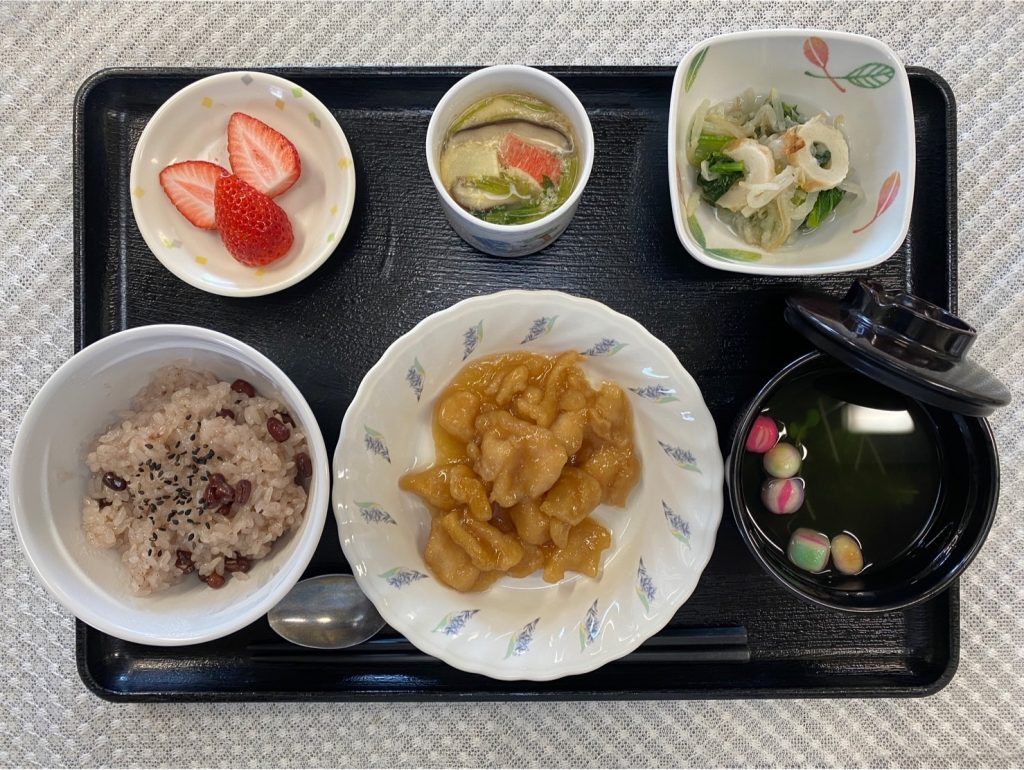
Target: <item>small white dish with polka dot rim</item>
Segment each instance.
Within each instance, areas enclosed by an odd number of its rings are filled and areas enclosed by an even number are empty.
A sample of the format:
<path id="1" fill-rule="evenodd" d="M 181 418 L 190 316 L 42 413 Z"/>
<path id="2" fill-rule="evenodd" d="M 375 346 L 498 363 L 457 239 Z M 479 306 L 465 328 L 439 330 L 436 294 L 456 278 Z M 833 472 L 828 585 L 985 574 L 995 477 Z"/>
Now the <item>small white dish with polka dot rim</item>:
<path id="1" fill-rule="evenodd" d="M 130 175 L 131 200 L 136 223 L 150 250 L 169 271 L 190 285 L 210 293 L 236 297 L 260 296 L 283 290 L 312 274 L 334 251 L 348 226 L 354 205 L 356 181 L 352 155 L 346 137 L 330 111 L 310 93 L 289 80 L 268 73 L 252 71 L 230 71 L 203 78 L 177 92 L 158 109 L 144 129 L 134 153 Z M 274 199 L 290 218 L 295 242 L 283 257 L 259 269 L 244 265 L 230 256 L 217 231 L 195 228 L 176 208 L 160 186 L 159 174 L 168 165 L 188 160 L 206 160 L 230 169 L 227 150 L 227 123 L 233 112 L 243 112 L 271 126 L 293 142 L 301 161 L 301 175 L 293 186 Z"/>

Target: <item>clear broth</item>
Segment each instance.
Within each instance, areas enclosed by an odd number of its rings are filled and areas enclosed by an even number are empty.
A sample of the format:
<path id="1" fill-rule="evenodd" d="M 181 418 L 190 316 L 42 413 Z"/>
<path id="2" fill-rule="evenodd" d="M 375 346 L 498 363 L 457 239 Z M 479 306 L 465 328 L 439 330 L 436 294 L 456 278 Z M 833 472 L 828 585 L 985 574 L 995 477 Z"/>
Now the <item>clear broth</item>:
<path id="1" fill-rule="evenodd" d="M 768 400 L 763 413 L 773 418 L 781 428 L 780 440 L 794 443 L 805 456 L 798 475 L 805 481 L 805 501 L 795 514 L 777 515 L 768 510 L 761 501 L 760 487 L 768 475 L 763 467 L 763 455 L 745 451 L 742 467 L 743 493 L 755 525 L 784 554 L 792 532 L 802 526 L 833 537 L 846 531 L 861 543 L 865 566 L 859 574 L 884 568 L 912 549 L 929 527 L 942 491 L 941 459 L 936 428 L 924 409 L 911 399 L 856 373 L 832 371 L 806 374 L 780 386 Z M 829 564 L 822 576 L 846 579 Z"/>

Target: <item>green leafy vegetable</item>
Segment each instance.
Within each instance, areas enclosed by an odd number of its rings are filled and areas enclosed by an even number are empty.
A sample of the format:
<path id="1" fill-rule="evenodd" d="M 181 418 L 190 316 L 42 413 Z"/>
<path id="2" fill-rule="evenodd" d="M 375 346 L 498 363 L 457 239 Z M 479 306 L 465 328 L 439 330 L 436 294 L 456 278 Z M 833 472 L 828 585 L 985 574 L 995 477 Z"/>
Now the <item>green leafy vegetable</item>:
<path id="1" fill-rule="evenodd" d="M 560 205 L 566 201 L 571 193 L 578 175 L 579 169 L 579 161 L 578 156 L 574 154 L 565 159 L 562 176 L 558 186 L 558 190 L 555 205 Z"/>
<path id="2" fill-rule="evenodd" d="M 801 124 L 803 121 L 799 114 L 797 105 L 782 102 L 783 113 L 784 117 Z"/>
<path id="3" fill-rule="evenodd" d="M 512 94 L 508 94 L 503 98 L 512 103 L 536 112 L 545 113 L 551 112 L 552 108 L 539 100 Z"/>
<path id="4" fill-rule="evenodd" d="M 474 187 L 488 193 L 499 195 L 508 193 L 510 189 L 510 184 L 509 180 L 505 175 L 499 176 L 486 176 L 473 178 L 471 182 Z"/>
<path id="5" fill-rule="evenodd" d="M 721 153 L 725 146 L 733 141 L 734 137 L 728 135 L 724 135 L 705 133 L 701 133 L 694 154 L 694 165 L 699 166 L 702 161 L 707 159 L 712 155 Z"/>
<path id="6" fill-rule="evenodd" d="M 697 174 L 697 181 L 702 189 L 702 194 L 705 199 L 712 203 L 716 202 L 743 175 L 743 163 L 723 154 L 712 154 L 707 157 L 708 169 L 720 175 L 714 180 L 705 180 L 702 175 Z"/>
<path id="7" fill-rule="evenodd" d="M 546 213 L 543 207 L 539 203 L 515 207 L 501 206 L 488 210 L 474 213 L 479 218 L 495 224 L 518 224 L 527 222 L 539 217 Z"/>
<path id="8" fill-rule="evenodd" d="M 709 161 L 708 170 L 714 173 L 726 173 L 743 172 L 745 167 L 743 161 L 737 161 L 723 155 L 724 156 L 713 156 L 717 159 L 713 163 Z"/>
<path id="9" fill-rule="evenodd" d="M 843 198 L 845 194 L 844 190 L 837 188 L 829 189 L 820 192 L 811 211 L 803 222 L 803 226 L 807 229 L 812 230 L 817 228 L 831 213 Z"/>

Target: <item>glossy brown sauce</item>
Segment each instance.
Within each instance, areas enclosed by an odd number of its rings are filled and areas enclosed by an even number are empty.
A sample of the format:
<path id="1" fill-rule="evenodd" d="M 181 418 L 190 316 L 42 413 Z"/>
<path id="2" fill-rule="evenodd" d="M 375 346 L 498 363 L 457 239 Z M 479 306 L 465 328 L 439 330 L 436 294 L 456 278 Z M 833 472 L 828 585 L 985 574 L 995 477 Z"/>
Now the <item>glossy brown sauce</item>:
<path id="1" fill-rule="evenodd" d="M 639 478 L 640 466 L 634 446 L 632 412 L 624 390 L 609 382 L 593 388 L 578 364 L 581 355 L 571 351 L 556 356 L 514 351 L 467 363 L 440 395 L 434 409 L 432 430 L 437 455 L 433 466 L 404 475 L 399 486 L 424 498 L 433 514 L 425 556 L 428 565 L 442 582 L 461 591 L 482 590 L 506 573 L 521 578 L 543 568 L 547 582 L 560 581 L 567 570 L 597 576 L 602 552 L 611 545 L 611 533 L 589 516 L 601 502 L 622 507 Z"/>

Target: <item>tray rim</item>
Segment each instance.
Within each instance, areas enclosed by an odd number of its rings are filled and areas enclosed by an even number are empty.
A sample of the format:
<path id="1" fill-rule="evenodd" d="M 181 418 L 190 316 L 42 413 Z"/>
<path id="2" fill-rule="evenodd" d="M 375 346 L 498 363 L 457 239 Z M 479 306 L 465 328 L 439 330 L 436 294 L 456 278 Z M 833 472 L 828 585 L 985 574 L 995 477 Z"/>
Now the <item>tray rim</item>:
<path id="1" fill-rule="evenodd" d="M 945 667 L 930 683 L 883 688 L 857 685 L 825 690 L 809 687 L 653 690 L 641 692 L 622 690 L 575 690 L 559 692 L 544 691 L 544 682 L 514 682 L 520 689 L 514 692 L 493 692 L 485 688 L 459 692 L 383 693 L 371 690 L 325 693 L 321 691 L 250 691 L 214 692 L 166 691 L 124 692 L 101 685 L 88 666 L 89 633 L 100 633 L 75 618 L 75 655 L 77 672 L 86 688 L 100 699 L 114 703 L 251 702 L 377 702 L 385 700 L 404 702 L 521 702 L 583 700 L 608 701 L 633 700 L 721 700 L 783 698 L 787 699 L 929 697 L 946 687 L 958 671 L 960 656 L 960 602 L 959 581 L 955 581 L 944 593 L 948 602 L 949 656 Z M 73 100 L 72 129 L 74 352 L 84 348 L 86 290 L 84 284 L 86 224 L 81 190 L 85 180 L 85 114 L 91 95 L 107 81 L 118 78 L 145 79 L 155 77 L 196 79 L 221 72 L 258 71 L 290 78 L 317 77 L 412 77 L 463 76 L 479 66 L 399 66 L 370 65 L 329 67 L 273 66 L 241 67 L 107 67 L 90 74 L 79 87 Z M 955 96 L 947 81 L 932 69 L 907 65 L 908 77 L 918 78 L 937 89 L 944 102 L 946 162 L 946 239 L 944 256 L 948 271 L 945 304 L 954 313 L 958 306 L 957 149 L 957 116 Z M 677 67 L 673 65 L 536 65 L 557 76 L 672 77 Z M 485 683 L 501 686 L 496 680 Z"/>

